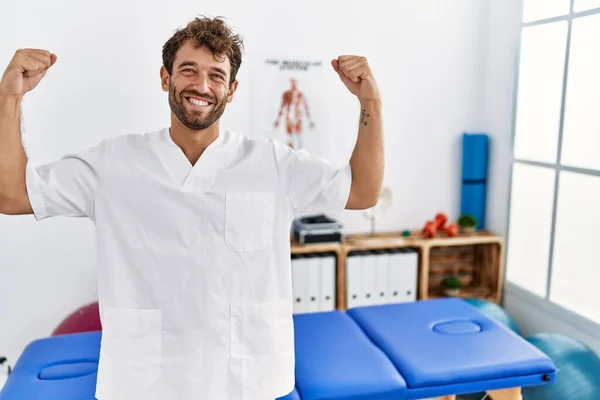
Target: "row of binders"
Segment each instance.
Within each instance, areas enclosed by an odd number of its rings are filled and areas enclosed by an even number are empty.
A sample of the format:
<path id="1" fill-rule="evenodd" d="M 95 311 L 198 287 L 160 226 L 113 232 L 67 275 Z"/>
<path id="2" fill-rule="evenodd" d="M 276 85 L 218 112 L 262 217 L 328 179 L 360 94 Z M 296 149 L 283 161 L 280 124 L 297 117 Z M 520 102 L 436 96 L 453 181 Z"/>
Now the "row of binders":
<path id="1" fill-rule="evenodd" d="M 294 301 L 293 309 L 294 313 L 304 313 L 326 311 L 331 311 L 335 309 L 336 256 L 332 254 L 316 254 L 293 254 L 291 259 L 292 263 L 292 289 Z"/>
<path id="2" fill-rule="evenodd" d="M 416 301 L 417 294 L 418 272 L 418 253 L 413 249 L 403 248 L 396 249 L 352 252 L 348 255 L 346 267 L 347 279 L 347 308 L 384 304 Z"/>
<path id="3" fill-rule="evenodd" d="M 346 259 L 346 278 L 347 308 L 372 305 L 415 301 L 417 296 L 418 272 L 418 253 L 412 249 L 399 248 L 386 250 L 362 251 L 351 252 Z M 332 254 L 295 254 L 291 255 L 292 267 L 292 277 L 294 304 L 294 313 L 302 313 L 330 311 L 335 309 L 336 285 L 336 257 Z"/>

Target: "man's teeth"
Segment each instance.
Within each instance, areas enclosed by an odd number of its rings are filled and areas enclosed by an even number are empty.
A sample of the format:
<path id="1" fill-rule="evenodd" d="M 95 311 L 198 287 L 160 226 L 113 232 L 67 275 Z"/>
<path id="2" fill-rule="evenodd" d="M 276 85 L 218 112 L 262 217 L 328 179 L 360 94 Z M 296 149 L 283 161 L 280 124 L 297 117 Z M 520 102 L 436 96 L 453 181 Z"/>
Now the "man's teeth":
<path id="1" fill-rule="evenodd" d="M 206 101 L 200 100 L 192 98 L 188 98 L 189 101 L 193 104 L 199 106 L 207 106 L 210 104 Z"/>

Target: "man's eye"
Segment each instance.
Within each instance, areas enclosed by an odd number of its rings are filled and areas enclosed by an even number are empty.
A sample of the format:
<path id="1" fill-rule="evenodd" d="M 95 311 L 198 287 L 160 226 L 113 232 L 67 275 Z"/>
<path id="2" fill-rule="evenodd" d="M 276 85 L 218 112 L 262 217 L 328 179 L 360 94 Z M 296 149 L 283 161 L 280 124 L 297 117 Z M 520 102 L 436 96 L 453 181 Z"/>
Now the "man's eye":
<path id="1" fill-rule="evenodd" d="M 194 70 L 189 68 L 185 68 L 187 69 L 183 69 L 182 72 L 194 72 Z"/>
<path id="2" fill-rule="evenodd" d="M 220 80 L 224 79 L 221 75 L 217 74 L 212 74 L 212 77 L 218 79 L 222 79 Z"/>

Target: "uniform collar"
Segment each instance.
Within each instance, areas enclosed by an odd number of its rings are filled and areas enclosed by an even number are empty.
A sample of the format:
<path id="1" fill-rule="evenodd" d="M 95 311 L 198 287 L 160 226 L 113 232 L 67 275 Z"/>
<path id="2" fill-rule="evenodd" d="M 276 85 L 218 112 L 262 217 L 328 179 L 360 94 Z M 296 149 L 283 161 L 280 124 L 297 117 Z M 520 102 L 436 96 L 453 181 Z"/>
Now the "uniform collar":
<path id="1" fill-rule="evenodd" d="M 156 149 L 162 165 L 178 188 L 184 192 L 191 191 L 206 190 L 212 183 L 216 172 L 223 162 L 223 153 L 227 147 L 229 132 L 223 129 L 219 129 L 219 134 L 215 140 L 207 147 L 194 166 L 192 166 L 180 147 L 172 140 L 169 127 L 165 127 L 158 132 L 158 143 L 160 145 Z"/>
<path id="2" fill-rule="evenodd" d="M 164 144 L 170 147 L 179 147 L 173 140 L 170 134 L 170 127 L 165 127 L 159 131 L 159 140 Z M 220 128 L 219 133 L 217 137 L 207 148 L 214 147 L 218 147 L 224 141 L 224 137 L 228 132 Z"/>

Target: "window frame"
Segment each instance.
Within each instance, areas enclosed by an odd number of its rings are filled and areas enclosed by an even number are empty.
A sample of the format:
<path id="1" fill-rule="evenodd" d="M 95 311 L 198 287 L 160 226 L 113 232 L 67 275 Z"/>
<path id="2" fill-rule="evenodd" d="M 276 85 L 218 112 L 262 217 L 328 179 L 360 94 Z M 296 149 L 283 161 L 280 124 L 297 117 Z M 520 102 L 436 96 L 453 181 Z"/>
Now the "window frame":
<path id="1" fill-rule="evenodd" d="M 552 279 L 555 238 L 556 219 L 558 204 L 559 187 L 561 172 L 565 171 L 600 177 L 600 170 L 574 167 L 561 164 L 567 90 L 570 58 L 573 21 L 579 18 L 600 14 L 600 7 L 580 12 L 574 12 L 575 0 L 570 0 L 570 9 L 568 14 L 556 17 L 527 22 L 523 22 L 522 13 L 520 15 L 521 21 L 518 38 L 515 67 L 515 75 L 512 102 L 512 119 L 510 145 L 511 150 L 509 168 L 509 182 L 507 202 L 506 227 L 507 240 L 510 233 L 510 228 L 514 165 L 518 163 L 540 167 L 554 169 L 555 173 L 549 253 L 545 296 L 542 297 L 506 279 L 505 286 L 508 293 L 532 304 L 544 311 L 585 332 L 592 333 L 600 331 L 600 324 L 560 305 L 551 301 L 550 294 Z M 566 51 L 561 99 L 560 116 L 556 163 L 550 163 L 516 158 L 514 154 L 515 146 L 520 72 L 521 48 L 523 30 L 529 27 L 552 23 L 562 21 L 568 22 Z M 504 268 L 504 276 L 507 276 L 507 257 L 505 257 Z M 523 10 L 524 0 L 521 5 L 521 13 Z M 506 252 L 510 251 L 507 244 Z"/>

